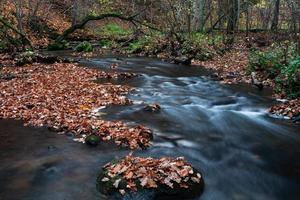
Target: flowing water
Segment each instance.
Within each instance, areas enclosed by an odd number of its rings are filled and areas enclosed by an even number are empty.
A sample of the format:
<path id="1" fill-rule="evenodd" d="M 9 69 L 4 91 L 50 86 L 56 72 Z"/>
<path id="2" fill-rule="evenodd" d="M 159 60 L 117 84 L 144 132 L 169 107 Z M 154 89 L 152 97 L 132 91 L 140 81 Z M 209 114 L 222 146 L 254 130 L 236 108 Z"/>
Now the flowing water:
<path id="1" fill-rule="evenodd" d="M 205 189 L 203 195 L 198 199 L 205 200 L 272 200 L 281 199 L 287 200 L 300 199 L 300 126 L 287 121 L 272 118 L 268 116 L 267 109 L 271 104 L 270 91 L 266 90 L 260 91 L 247 85 L 226 86 L 209 78 L 209 72 L 198 67 L 178 66 L 147 58 L 125 58 L 99 57 L 81 61 L 82 65 L 109 71 L 111 63 L 119 63 L 118 72 L 133 72 L 141 75 L 131 80 L 113 80 L 114 84 L 128 84 L 136 88 L 129 96 L 135 103 L 129 106 L 112 106 L 100 111 L 105 113 L 104 118 L 110 120 L 123 120 L 130 124 L 143 124 L 153 129 L 155 135 L 152 145 L 147 151 L 137 151 L 134 155 L 155 157 L 168 156 L 174 157 L 183 156 L 196 168 L 203 172 L 205 183 Z M 92 200 L 105 199 L 96 190 L 96 177 L 103 164 L 116 158 L 121 158 L 130 151 L 121 149 L 110 143 L 103 143 L 96 148 L 90 148 L 84 145 L 73 142 L 71 137 L 58 135 L 45 129 L 23 127 L 21 122 L 10 120 L 0 120 L 0 200 L 54 200 L 77 200 L 85 199 Z M 155 103 L 160 105 L 162 109 L 159 113 L 148 113 L 143 111 L 144 105 Z"/>

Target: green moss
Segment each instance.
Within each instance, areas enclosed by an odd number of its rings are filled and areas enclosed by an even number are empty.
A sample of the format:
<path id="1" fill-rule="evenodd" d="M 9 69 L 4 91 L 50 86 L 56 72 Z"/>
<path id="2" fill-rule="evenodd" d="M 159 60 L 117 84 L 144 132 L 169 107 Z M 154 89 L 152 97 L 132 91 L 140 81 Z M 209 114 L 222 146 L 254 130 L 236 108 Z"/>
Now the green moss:
<path id="1" fill-rule="evenodd" d="M 47 49 L 50 51 L 64 50 L 68 48 L 69 48 L 69 43 L 67 41 L 63 40 L 64 41 L 55 41 L 55 42 L 48 45 Z"/>
<path id="2" fill-rule="evenodd" d="M 91 52 L 93 51 L 93 47 L 92 47 L 91 43 L 87 42 L 89 41 L 86 41 L 82 42 L 75 47 L 75 50 L 78 52 Z"/>
<path id="3" fill-rule="evenodd" d="M 105 49 L 109 49 L 117 47 L 117 43 L 112 40 L 108 39 L 104 39 L 100 41 L 99 40 L 100 47 Z"/>
<path id="4" fill-rule="evenodd" d="M 138 41 L 135 41 L 129 44 L 128 51 L 130 53 L 139 53 L 137 52 L 142 50 L 142 45 L 143 47 L 142 41 L 136 40 Z"/>
<path id="5" fill-rule="evenodd" d="M 101 37 L 110 39 L 111 40 L 118 40 L 122 38 L 128 38 L 133 32 L 129 29 L 123 28 L 122 26 L 115 24 L 111 23 L 104 26 L 100 29 L 99 28 L 98 33 Z"/>
<path id="6" fill-rule="evenodd" d="M 85 140 L 86 144 L 93 146 L 97 146 L 100 142 L 101 140 L 99 136 L 95 135 L 92 135 L 88 136 Z"/>

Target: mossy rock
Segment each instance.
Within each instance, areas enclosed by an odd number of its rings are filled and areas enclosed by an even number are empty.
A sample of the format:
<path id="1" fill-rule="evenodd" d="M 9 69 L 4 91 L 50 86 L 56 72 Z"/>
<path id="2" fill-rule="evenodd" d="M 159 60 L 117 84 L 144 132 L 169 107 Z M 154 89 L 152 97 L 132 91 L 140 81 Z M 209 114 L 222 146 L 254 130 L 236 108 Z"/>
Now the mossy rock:
<path id="1" fill-rule="evenodd" d="M 97 178 L 97 190 L 103 194 L 110 197 L 110 199 L 137 200 L 168 200 L 181 199 L 179 200 L 188 199 L 193 199 L 200 196 L 203 192 L 204 188 L 204 182 L 202 177 L 199 183 L 194 183 L 191 179 L 187 182 L 188 188 L 181 188 L 180 185 L 173 181 L 173 189 L 164 184 L 158 184 L 158 188 L 150 189 L 144 188 L 140 186 L 140 183 L 137 179 L 136 183 L 137 187 L 137 192 L 132 192 L 127 189 L 127 185 L 125 179 L 120 175 L 112 178 L 108 176 L 108 170 L 103 170 Z M 114 185 L 115 181 L 120 179 L 121 180 L 117 189 Z M 120 194 L 119 190 L 124 190 L 127 192 L 123 195 Z M 195 169 L 194 169 L 194 173 L 202 174 Z M 103 182 L 102 179 L 110 179 L 107 181 Z"/>
<path id="2" fill-rule="evenodd" d="M 90 146 L 96 146 L 100 143 L 101 139 L 99 136 L 95 135 L 92 135 L 88 136 L 85 140 L 86 144 Z"/>

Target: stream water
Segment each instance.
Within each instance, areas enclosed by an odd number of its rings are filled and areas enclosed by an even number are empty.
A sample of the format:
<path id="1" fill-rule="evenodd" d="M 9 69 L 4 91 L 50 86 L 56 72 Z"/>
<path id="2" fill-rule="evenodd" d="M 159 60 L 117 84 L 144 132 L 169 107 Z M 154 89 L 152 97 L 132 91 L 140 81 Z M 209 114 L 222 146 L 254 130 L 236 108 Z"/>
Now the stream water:
<path id="1" fill-rule="evenodd" d="M 266 90 L 260 91 L 248 85 L 225 86 L 209 78 L 209 73 L 201 68 L 175 65 L 148 58 L 125 58 L 99 57 L 81 61 L 82 65 L 98 68 L 102 70 L 111 71 L 110 67 L 112 63 L 119 63 L 118 72 L 133 72 L 142 75 L 130 80 L 114 80 L 115 84 L 128 84 L 136 88 L 129 96 L 136 104 L 129 106 L 112 106 L 100 111 L 105 113 L 104 118 L 110 120 L 122 120 L 132 124 L 136 123 L 143 124 L 153 129 L 155 134 L 152 146 L 147 151 L 138 151 L 134 155 L 155 157 L 168 156 L 174 157 L 183 156 L 196 168 L 203 172 L 205 183 L 205 189 L 203 195 L 198 199 L 205 200 L 287 200 L 300 199 L 300 126 L 287 121 L 272 118 L 268 116 L 267 109 L 272 103 L 270 91 Z M 106 199 L 96 191 L 96 177 L 102 165 L 116 158 L 121 158 L 130 151 L 121 149 L 110 143 L 103 143 L 96 148 L 90 148 L 82 144 L 75 143 L 71 137 L 61 136 L 42 128 L 23 127 L 21 122 L 10 120 L 0 120 L 0 200 L 7 200 L 76 200 L 86 199 L 91 200 Z M 144 105 L 157 102 L 162 108 L 159 113 L 148 113 L 143 111 Z"/>

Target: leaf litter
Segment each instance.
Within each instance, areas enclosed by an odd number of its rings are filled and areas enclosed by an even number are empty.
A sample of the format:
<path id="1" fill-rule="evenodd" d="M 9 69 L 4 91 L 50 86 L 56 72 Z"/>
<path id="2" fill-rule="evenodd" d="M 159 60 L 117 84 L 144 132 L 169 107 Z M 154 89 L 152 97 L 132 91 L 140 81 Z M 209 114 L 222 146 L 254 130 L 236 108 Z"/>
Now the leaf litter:
<path id="1" fill-rule="evenodd" d="M 158 159 L 147 157 L 149 158 L 136 157 L 132 156 L 132 152 L 124 158 L 116 163 L 107 163 L 103 168 L 103 170 L 107 171 L 107 176 L 109 177 L 105 177 L 100 181 L 105 182 L 116 177 L 122 177 L 126 181 L 127 185 L 126 187 L 131 191 L 137 191 L 139 186 L 144 188 L 153 189 L 159 187 L 159 185 L 165 185 L 173 189 L 175 184 L 179 185 L 179 187 L 185 189 L 189 187 L 188 181 L 191 181 L 195 183 L 200 183 L 202 179 L 201 174 L 194 171 L 193 167 L 185 161 L 183 157 L 174 158 L 165 157 Z M 113 184 L 117 189 L 122 178 L 118 178 Z M 124 191 L 120 192 L 122 194 L 124 194 Z"/>
<path id="2" fill-rule="evenodd" d="M 117 76 L 98 70 L 81 67 L 74 64 L 58 63 L 50 65 L 39 64 L 27 65 L 21 68 L 13 67 L 4 67 L 1 71 L 1 73 L 13 74 L 15 78 L 8 81 L 4 80 L 0 80 L 0 118 L 22 120 L 26 126 L 47 127 L 52 130 L 62 133 L 71 133 L 79 138 L 82 134 L 91 135 L 98 135 L 104 140 L 109 140 L 113 139 L 118 145 L 123 145 L 128 146 L 132 149 L 148 147 L 152 136 L 151 130 L 143 126 L 130 127 L 120 121 L 106 121 L 101 119 L 101 113 L 100 117 L 95 116 L 95 110 L 111 105 L 125 105 L 133 103 L 125 96 L 133 89 L 128 86 L 122 85 L 113 85 L 109 83 L 101 84 L 97 84 L 96 80 L 100 78 L 108 78 Z M 122 77 L 127 76 L 122 73 Z M 134 76 L 130 74 L 129 77 Z"/>

